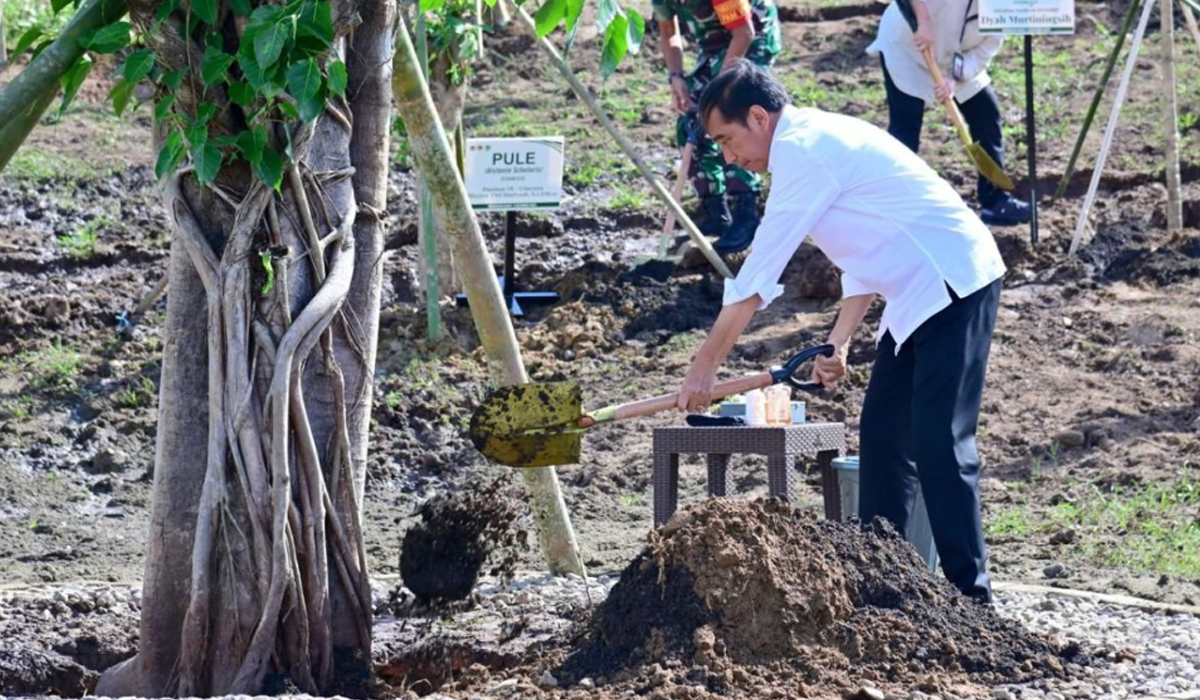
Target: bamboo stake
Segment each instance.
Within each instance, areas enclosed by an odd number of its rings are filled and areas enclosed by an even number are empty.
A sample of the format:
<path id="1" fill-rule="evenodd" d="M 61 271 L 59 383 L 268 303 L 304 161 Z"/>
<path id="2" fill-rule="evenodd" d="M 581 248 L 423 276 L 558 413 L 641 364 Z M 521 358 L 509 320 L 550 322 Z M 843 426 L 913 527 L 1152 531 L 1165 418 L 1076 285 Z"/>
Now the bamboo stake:
<path id="1" fill-rule="evenodd" d="M 1153 5 L 1150 1 L 1146 0 L 1143 5 L 1143 9 L 1116 95 L 1089 187 L 1067 255 L 1074 255 L 1087 222 L 1089 213 L 1094 200 L 1107 156 L 1111 147 L 1120 111 L 1136 61 Z"/>
<path id="2" fill-rule="evenodd" d="M 1175 231 L 1182 228 L 1182 204 L 1178 139 L 1179 141 L 1177 110 L 1176 77 L 1174 47 L 1174 0 L 1161 0 L 1160 19 L 1161 24 L 1163 91 L 1163 124 L 1166 155 L 1167 211 L 1168 231 Z"/>
<path id="3" fill-rule="evenodd" d="M 61 78 L 81 56 L 84 50 L 79 42 L 81 38 L 98 28 L 116 21 L 126 13 L 126 0 L 87 0 L 56 39 L 50 44 L 20 73 L 0 91 L 0 172 L 4 168 L 57 95 Z"/>
<path id="4" fill-rule="evenodd" d="M 2 74 L 8 63 L 8 56 L 5 38 L 4 15 L 4 0 L 0 0 L 0 74 Z"/>
<path id="5" fill-rule="evenodd" d="M 420 210 L 419 230 L 424 263 L 423 288 L 426 300 L 427 324 L 427 338 L 432 341 L 440 340 L 442 336 L 441 319 L 439 301 L 441 296 L 438 263 L 437 227 L 434 218 L 432 201 L 424 175 L 418 169 L 418 195 Z M 422 74 L 427 82 L 429 75 L 429 65 L 426 18 L 418 3 L 413 3 L 415 16 L 416 51 Z"/>
<path id="6" fill-rule="evenodd" d="M 1085 118 L 1055 195 L 1056 200 L 1064 195 L 1075 169 L 1075 165 L 1114 68 L 1140 3 L 1143 0 L 1132 0 L 1123 21 L 1114 46 L 1107 59 L 1104 70 L 1085 116 Z"/>
<path id="7" fill-rule="evenodd" d="M 1183 14 L 1190 33 L 1196 45 L 1197 50 L 1200 51 L 1200 26 L 1198 26 L 1194 12 L 1189 4 L 1183 2 L 1182 6 Z"/>
<path id="8" fill-rule="evenodd" d="M 516 337 L 488 250 L 462 180 L 455 167 L 448 139 L 436 112 L 428 86 L 421 74 L 411 40 L 407 32 L 398 32 L 393 67 L 393 85 L 397 110 L 407 127 L 414 160 L 428 182 L 434 205 L 434 212 L 449 243 L 492 374 L 499 384 L 510 385 L 528 382 Z M 585 573 L 576 540 L 554 468 L 520 469 L 531 498 L 531 506 L 540 541 L 549 569 L 555 573 Z"/>
<path id="9" fill-rule="evenodd" d="M 587 88 L 577 78 L 548 38 L 543 37 L 539 43 L 576 94 L 585 104 L 622 150 L 633 162 L 650 185 L 652 190 L 668 207 L 674 214 L 703 255 L 724 278 L 734 277 L 728 267 L 680 205 L 649 168 L 632 145 L 610 120 Z M 516 6 L 514 10 L 532 32 L 537 33 L 535 21 L 521 6 Z"/>

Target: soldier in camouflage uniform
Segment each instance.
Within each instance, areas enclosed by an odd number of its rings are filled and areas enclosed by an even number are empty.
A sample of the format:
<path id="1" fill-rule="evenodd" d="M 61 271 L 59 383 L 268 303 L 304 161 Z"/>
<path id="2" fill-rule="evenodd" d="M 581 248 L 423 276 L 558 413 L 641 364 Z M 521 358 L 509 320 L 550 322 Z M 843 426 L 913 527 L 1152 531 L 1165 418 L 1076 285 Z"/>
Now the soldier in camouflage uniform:
<path id="1" fill-rule="evenodd" d="M 695 105 L 701 91 L 729 62 L 742 57 L 764 67 L 769 67 L 782 47 L 777 8 L 772 0 L 652 0 L 652 8 L 660 30 L 660 46 L 667 64 L 675 109 L 680 115 L 677 124 L 677 142 L 681 146 L 692 136 L 696 144 L 689 174 L 700 200 L 705 219 L 700 229 L 707 235 L 720 237 L 713 247 L 724 253 L 736 252 L 749 247 L 758 224 L 758 197 L 763 184 L 759 175 L 725 163 L 718 145 L 704 134 L 695 116 Z M 680 35 L 680 18 L 690 39 L 701 48 L 696 67 L 690 75 L 683 72 L 683 50 Z"/>

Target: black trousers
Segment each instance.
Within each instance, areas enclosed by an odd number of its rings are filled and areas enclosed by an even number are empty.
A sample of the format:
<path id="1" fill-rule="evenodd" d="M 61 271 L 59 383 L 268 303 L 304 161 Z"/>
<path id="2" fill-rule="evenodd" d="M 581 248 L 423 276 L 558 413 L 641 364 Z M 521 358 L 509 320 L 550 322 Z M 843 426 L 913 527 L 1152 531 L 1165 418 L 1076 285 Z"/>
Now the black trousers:
<path id="1" fill-rule="evenodd" d="M 970 99 L 958 104 L 972 138 L 1003 168 L 1003 151 L 1002 118 L 997 96 L 990 85 Z M 903 92 L 894 84 L 881 53 L 880 57 L 883 68 L 889 113 L 888 132 L 911 149 L 914 153 L 918 152 L 925 108 L 924 100 Z M 990 207 L 1003 197 L 1004 193 L 984 177 L 978 176 L 977 195 L 981 207 Z"/>
<path id="2" fill-rule="evenodd" d="M 987 363 L 1002 284 L 999 280 L 961 300 L 951 292 L 952 304 L 923 323 L 896 353 L 896 343 L 889 332 L 882 337 L 865 397 L 860 426 L 860 517 L 866 522 L 879 515 L 892 521 L 902 533 L 907 525 L 919 482 L 924 496 L 942 567 L 947 578 L 967 595 L 990 600 L 990 583 L 986 570 L 987 553 L 983 535 L 978 487 L 980 464 L 976 443 L 976 432 Z"/>

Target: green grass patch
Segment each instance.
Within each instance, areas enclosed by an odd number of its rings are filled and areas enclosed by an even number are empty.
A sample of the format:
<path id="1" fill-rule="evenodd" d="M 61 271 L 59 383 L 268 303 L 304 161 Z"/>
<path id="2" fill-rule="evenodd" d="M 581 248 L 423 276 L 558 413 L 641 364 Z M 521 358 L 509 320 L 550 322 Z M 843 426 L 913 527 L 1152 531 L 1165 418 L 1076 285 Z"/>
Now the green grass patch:
<path id="1" fill-rule="evenodd" d="M 61 340 L 41 350 L 32 352 L 26 355 L 26 362 L 33 375 L 32 384 L 35 388 L 64 389 L 72 388 L 84 364 L 83 358 L 75 349 L 62 345 Z"/>
<path id="2" fill-rule="evenodd" d="M 113 225 L 111 221 L 107 216 L 100 216 L 90 221 L 70 234 L 58 237 L 58 241 L 68 256 L 75 259 L 86 260 L 95 255 L 99 239 L 99 232 L 102 227 Z"/>

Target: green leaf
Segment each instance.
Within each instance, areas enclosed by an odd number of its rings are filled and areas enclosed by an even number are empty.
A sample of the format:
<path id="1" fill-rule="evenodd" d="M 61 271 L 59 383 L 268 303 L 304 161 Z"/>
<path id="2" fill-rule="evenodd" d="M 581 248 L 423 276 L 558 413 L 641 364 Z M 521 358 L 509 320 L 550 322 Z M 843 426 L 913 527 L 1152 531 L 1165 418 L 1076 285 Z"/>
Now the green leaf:
<path id="1" fill-rule="evenodd" d="M 56 14 L 64 8 L 71 4 L 72 0 L 51 0 L 51 7 L 54 14 Z"/>
<path id="2" fill-rule="evenodd" d="M 270 79 L 270 75 L 261 69 L 255 57 L 252 49 L 246 49 L 247 44 L 243 44 L 243 49 L 239 51 L 238 64 L 243 75 L 256 93 L 263 90 Z"/>
<path id="3" fill-rule="evenodd" d="M 196 115 L 192 125 L 198 127 L 204 127 L 215 115 L 217 111 L 217 105 L 211 102 L 203 102 L 196 108 Z"/>
<path id="4" fill-rule="evenodd" d="M 254 53 L 257 63 L 264 71 L 272 67 L 279 58 L 289 37 L 289 30 L 290 22 L 285 20 L 269 24 L 261 29 L 255 36 L 253 41 Z"/>
<path id="5" fill-rule="evenodd" d="M 247 107 L 254 103 L 257 93 L 251 85 L 244 81 L 238 81 L 230 85 L 229 90 L 230 99 L 236 104 L 242 107 Z"/>
<path id="6" fill-rule="evenodd" d="M 253 164 L 253 169 L 261 181 L 276 191 L 279 191 L 282 183 L 284 161 L 279 153 L 268 146 L 263 148 L 261 160 Z"/>
<path id="7" fill-rule="evenodd" d="M 279 109 L 284 115 L 290 119 L 300 119 L 300 114 L 295 105 L 287 101 L 283 101 L 278 104 Z"/>
<path id="8" fill-rule="evenodd" d="M 639 51 L 645 32 L 645 27 L 644 20 L 640 13 L 632 9 L 626 15 L 628 22 L 628 34 L 627 39 L 628 51 L 635 54 Z"/>
<path id="9" fill-rule="evenodd" d="M 193 149 L 206 143 L 208 139 L 208 132 L 206 123 L 189 127 L 185 131 L 185 135 L 189 144 Z"/>
<path id="10" fill-rule="evenodd" d="M 175 95 L 167 95 L 157 101 L 155 106 L 154 119 L 156 123 L 162 123 L 168 115 L 175 101 Z"/>
<path id="11" fill-rule="evenodd" d="M 599 32 L 605 35 L 607 42 L 608 29 L 616 18 L 624 15 L 618 0 L 599 0 L 597 8 L 596 22 Z"/>
<path id="12" fill-rule="evenodd" d="M 82 44 L 86 49 L 99 53 L 113 53 L 129 45 L 132 24 L 121 21 L 99 28 L 83 39 Z"/>
<path id="13" fill-rule="evenodd" d="M 236 14 L 242 16 L 251 16 L 252 8 L 249 0 L 227 0 L 228 7 Z"/>
<path id="14" fill-rule="evenodd" d="M 59 109 L 59 115 L 63 114 L 72 102 L 93 66 L 93 60 L 85 53 L 61 78 L 64 89 L 64 97 Z"/>
<path id="15" fill-rule="evenodd" d="M 178 90 L 182 83 L 182 80 L 184 76 L 184 71 L 181 69 L 168 72 L 162 77 L 161 84 L 169 90 L 172 91 Z"/>
<path id="16" fill-rule="evenodd" d="M 583 0 L 566 0 L 566 35 L 566 41 L 568 41 L 568 52 L 570 52 L 570 44 L 575 43 L 575 37 L 576 33 L 580 27 L 580 17 L 583 13 Z"/>
<path id="17" fill-rule="evenodd" d="M 260 255 L 260 260 L 266 276 L 266 279 L 260 293 L 264 296 L 269 294 L 273 287 L 275 277 L 271 255 L 269 251 L 263 251 Z"/>
<path id="18" fill-rule="evenodd" d="M 338 60 L 334 60 L 329 63 L 328 68 L 328 86 L 331 93 L 344 97 L 348 83 L 348 76 L 347 69 L 344 63 Z"/>
<path id="19" fill-rule="evenodd" d="M 217 20 L 217 0 L 192 0 L 190 7 L 195 16 L 207 25 L 215 25 Z"/>
<path id="20" fill-rule="evenodd" d="M 318 0 L 314 2 L 306 2 L 302 8 L 297 23 L 297 35 L 311 37 L 318 40 L 323 46 L 328 47 L 333 41 L 333 24 L 331 4 L 324 0 Z"/>
<path id="21" fill-rule="evenodd" d="M 420 0 L 420 10 L 424 13 L 437 13 L 444 5 L 444 0 Z"/>
<path id="22" fill-rule="evenodd" d="M 142 49 L 131 52 L 126 59 L 123 69 L 122 74 L 125 80 L 135 84 L 147 76 L 151 71 L 155 64 L 155 56 L 150 50 Z"/>
<path id="23" fill-rule="evenodd" d="M 109 93 L 109 97 L 113 104 L 114 110 L 117 116 L 121 116 L 125 110 L 133 96 L 136 83 L 123 79 L 115 83 Z"/>
<path id="24" fill-rule="evenodd" d="M 166 20 L 177 8 L 180 0 L 163 0 L 165 1 L 159 2 L 155 10 L 155 20 L 160 23 Z"/>
<path id="25" fill-rule="evenodd" d="M 158 156 L 155 168 L 156 177 L 161 180 L 178 166 L 184 152 L 184 141 L 182 133 L 178 131 L 172 131 L 168 136 Z"/>
<path id="26" fill-rule="evenodd" d="M 254 164 L 262 159 L 262 154 L 267 142 L 267 134 L 264 127 L 260 126 L 242 132 L 237 135 L 237 143 L 239 151 L 248 163 Z"/>
<path id="27" fill-rule="evenodd" d="M 45 39 L 37 43 L 33 48 L 31 52 L 30 61 L 38 57 L 46 47 L 47 47 L 54 42 L 51 38 L 45 38 Z"/>
<path id="28" fill-rule="evenodd" d="M 18 40 L 10 56 L 13 60 L 22 54 L 40 38 L 45 35 L 40 27 L 35 26 L 24 32 Z"/>
<path id="29" fill-rule="evenodd" d="M 201 184 L 206 185 L 214 181 L 220 170 L 222 158 L 221 152 L 214 144 L 203 143 L 199 145 L 193 145 L 191 153 L 198 180 Z"/>
<path id="30" fill-rule="evenodd" d="M 534 16 L 538 37 L 543 38 L 553 31 L 566 16 L 567 8 L 567 0 L 546 0 L 537 11 Z"/>
<path id="31" fill-rule="evenodd" d="M 627 52 L 628 22 L 624 16 L 618 16 L 611 21 L 605 34 L 604 45 L 601 57 L 601 72 L 602 78 L 606 79 L 614 73 Z"/>
<path id="32" fill-rule="evenodd" d="M 202 61 L 202 81 L 206 87 L 216 83 L 222 82 L 228 78 L 229 69 L 236 58 L 210 45 L 205 51 Z"/>
<path id="33" fill-rule="evenodd" d="M 323 80 L 319 67 L 314 59 L 306 59 L 293 65 L 288 72 L 288 88 L 292 95 L 297 101 L 301 118 L 307 122 L 316 118 L 324 110 Z"/>

